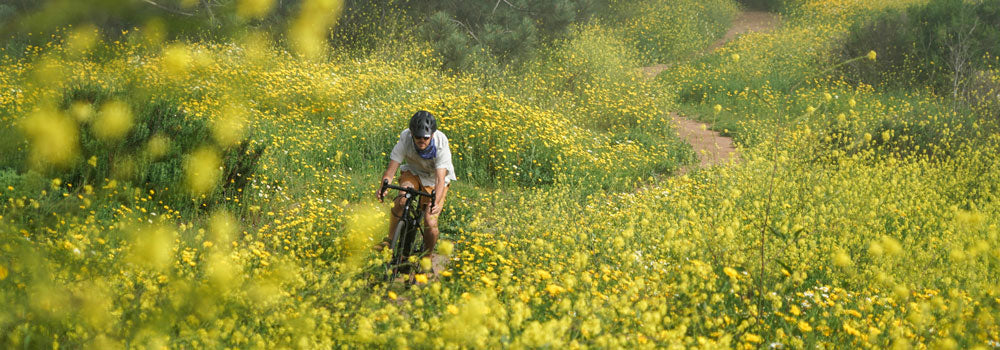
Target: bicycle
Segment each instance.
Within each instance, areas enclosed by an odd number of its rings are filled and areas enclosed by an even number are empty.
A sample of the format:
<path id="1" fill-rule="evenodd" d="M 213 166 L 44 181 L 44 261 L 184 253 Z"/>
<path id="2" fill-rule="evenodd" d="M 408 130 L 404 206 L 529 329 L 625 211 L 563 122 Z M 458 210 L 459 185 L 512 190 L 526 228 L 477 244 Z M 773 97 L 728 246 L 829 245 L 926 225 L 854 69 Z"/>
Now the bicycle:
<path id="1" fill-rule="evenodd" d="M 414 201 L 423 196 L 430 198 L 430 210 L 434 205 L 435 191 L 428 193 L 411 188 L 393 185 L 384 180 L 380 192 L 384 193 L 388 189 L 400 190 L 406 199 L 400 220 L 395 229 L 394 234 L 389 246 L 392 252 L 392 258 L 385 264 L 386 274 L 386 280 L 392 282 L 405 269 L 410 274 L 407 284 L 415 283 L 415 264 L 409 261 L 410 256 L 420 252 L 423 241 L 416 238 L 422 238 L 423 227 L 419 224 L 423 215 L 419 205 L 414 205 Z"/>

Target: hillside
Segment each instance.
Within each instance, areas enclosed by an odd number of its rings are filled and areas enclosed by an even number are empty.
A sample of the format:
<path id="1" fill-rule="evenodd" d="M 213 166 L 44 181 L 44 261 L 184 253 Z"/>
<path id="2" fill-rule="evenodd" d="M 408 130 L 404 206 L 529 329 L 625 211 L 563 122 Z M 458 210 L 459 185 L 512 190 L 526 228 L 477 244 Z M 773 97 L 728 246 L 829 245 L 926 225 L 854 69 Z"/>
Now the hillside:
<path id="1" fill-rule="evenodd" d="M 488 6 L 447 2 L 231 1 L 161 2 L 162 9 L 127 3 L 103 17 L 55 0 L 37 4 L 14 2 L 0 9 L 0 18 L 13 18 L 0 57 L 0 302 L 0 345 L 12 348 L 222 348 L 884 348 L 987 349 L 1000 347 L 1000 230 L 999 63 L 992 53 L 997 1 L 754 1 L 771 12 L 775 26 L 749 24 L 745 6 L 733 1 L 504 1 Z M 449 141 L 458 180 L 450 185 L 433 262 L 420 262 L 415 285 L 385 281 L 387 254 L 370 248 L 387 234 L 391 204 L 373 198 L 390 154 L 413 111 L 432 112 Z M 906 46 L 912 39 L 938 43 L 924 47 Z"/>

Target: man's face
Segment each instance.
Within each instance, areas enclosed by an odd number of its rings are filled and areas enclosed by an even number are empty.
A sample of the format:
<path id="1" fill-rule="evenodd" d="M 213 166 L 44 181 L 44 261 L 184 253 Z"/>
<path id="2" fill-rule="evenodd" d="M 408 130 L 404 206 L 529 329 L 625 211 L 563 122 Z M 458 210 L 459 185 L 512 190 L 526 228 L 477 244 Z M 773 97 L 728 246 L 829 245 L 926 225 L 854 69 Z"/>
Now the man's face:
<path id="1" fill-rule="evenodd" d="M 424 150 L 429 146 L 431 138 L 429 137 L 423 138 L 425 137 L 416 137 L 416 135 L 413 139 L 416 147 L 418 151 L 422 151 Z"/>

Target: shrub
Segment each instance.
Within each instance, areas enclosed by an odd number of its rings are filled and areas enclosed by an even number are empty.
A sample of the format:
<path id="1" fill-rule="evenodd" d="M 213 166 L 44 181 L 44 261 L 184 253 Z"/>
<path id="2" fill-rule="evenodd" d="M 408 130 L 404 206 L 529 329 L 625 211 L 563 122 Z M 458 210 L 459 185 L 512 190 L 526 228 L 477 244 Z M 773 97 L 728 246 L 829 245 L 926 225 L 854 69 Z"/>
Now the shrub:
<path id="1" fill-rule="evenodd" d="M 689 1 L 659 2 L 649 2 L 643 1 L 620 4 L 620 8 L 616 9 L 609 19 L 620 25 L 623 40 L 636 50 L 638 56 L 643 63 L 663 63 L 681 59 L 702 49 L 725 32 L 739 9 L 732 1 L 712 0 L 703 2 Z"/>
<path id="2" fill-rule="evenodd" d="M 152 189 L 158 194 L 158 198 L 174 208 L 188 208 L 192 205 L 206 207 L 219 203 L 219 197 L 239 193 L 247 184 L 246 179 L 255 173 L 257 161 L 264 150 L 264 144 L 253 145 L 245 138 L 236 147 L 223 148 L 222 155 L 224 182 L 211 193 L 193 203 L 190 194 L 184 192 L 185 157 L 201 147 L 212 146 L 212 130 L 207 120 L 189 117 L 176 105 L 168 100 L 148 100 L 120 91 L 85 85 L 68 89 L 64 95 L 60 107 L 69 114 L 94 114 L 94 110 L 118 100 L 132 110 L 132 127 L 119 139 L 110 140 L 100 137 L 98 122 L 91 117 L 77 116 L 83 118 L 80 130 L 80 151 L 77 159 L 64 169 L 48 168 L 48 175 L 60 179 L 63 184 L 80 188 L 88 184 L 95 185 L 102 184 L 109 179 L 126 182 L 137 188 Z"/>
<path id="3" fill-rule="evenodd" d="M 888 10 L 870 19 L 854 23 L 841 47 L 841 56 L 845 59 L 862 55 L 871 50 L 878 52 L 878 63 L 862 62 L 845 67 L 845 74 L 857 81 L 877 86 L 894 86 L 918 88 L 929 86 L 939 93 L 957 96 L 963 95 L 967 88 L 967 79 L 973 71 L 984 66 L 984 53 L 1000 51 L 1000 3 L 993 1 L 970 3 L 959 0 L 935 0 L 924 5 L 911 7 L 905 10 Z"/>

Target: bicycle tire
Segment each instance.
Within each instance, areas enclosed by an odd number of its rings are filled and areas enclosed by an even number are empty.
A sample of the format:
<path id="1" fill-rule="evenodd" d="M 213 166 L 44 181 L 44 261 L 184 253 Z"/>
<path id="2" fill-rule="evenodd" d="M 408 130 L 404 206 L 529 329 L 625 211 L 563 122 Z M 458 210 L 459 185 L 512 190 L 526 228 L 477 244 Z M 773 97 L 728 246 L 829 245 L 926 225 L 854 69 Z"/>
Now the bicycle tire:
<path id="1" fill-rule="evenodd" d="M 389 271 L 387 280 L 391 282 L 398 276 L 399 272 L 398 268 L 403 256 L 401 253 L 402 249 L 401 242 L 403 241 L 401 237 L 405 228 L 406 224 L 405 220 L 401 220 L 397 225 L 392 239 L 389 246 L 392 250 L 392 256 L 390 259 L 388 266 Z"/>

